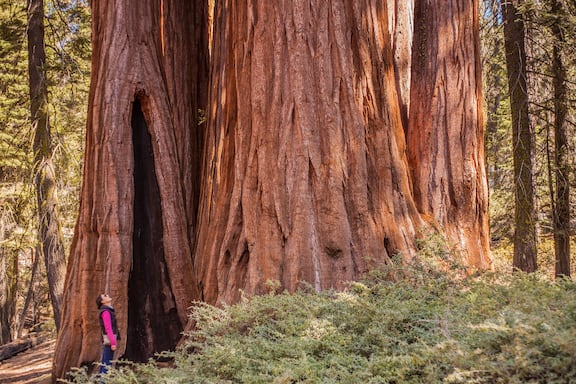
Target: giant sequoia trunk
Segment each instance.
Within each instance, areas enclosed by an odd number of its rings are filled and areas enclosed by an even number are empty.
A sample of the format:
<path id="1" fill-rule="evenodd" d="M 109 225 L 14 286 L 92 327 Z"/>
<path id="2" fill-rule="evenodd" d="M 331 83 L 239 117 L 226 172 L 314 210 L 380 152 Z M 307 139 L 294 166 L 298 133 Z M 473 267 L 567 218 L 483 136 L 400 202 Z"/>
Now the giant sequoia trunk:
<path id="1" fill-rule="evenodd" d="M 122 337 L 117 355 L 138 361 L 147 359 L 155 352 L 175 347 L 188 320 L 188 306 L 200 296 L 192 262 L 192 240 L 199 185 L 201 136 L 198 132 L 197 111 L 205 102 L 202 98 L 206 92 L 207 64 L 206 12 L 202 2 L 141 0 L 93 2 L 93 60 L 87 129 L 85 162 L 80 211 L 70 255 L 64 301 L 63 326 L 58 338 L 53 369 L 54 379 L 63 376 L 70 367 L 98 360 L 100 351 L 100 332 L 95 298 L 105 291 L 113 297 Z"/>
<path id="2" fill-rule="evenodd" d="M 412 258 L 419 230 L 431 223 L 443 231 L 480 267 L 488 266 L 487 194 L 485 185 L 481 125 L 476 2 L 449 0 L 453 21 L 443 14 L 446 2 L 433 2 L 434 26 L 424 32 L 434 38 L 419 37 L 419 52 L 433 62 L 425 72 L 412 72 L 412 83 L 435 81 L 416 85 L 420 95 L 457 92 L 456 96 L 436 98 L 432 125 L 420 118 L 411 124 L 409 116 L 420 116 L 413 108 L 430 109 L 410 96 L 410 48 L 412 32 L 401 29 L 412 25 L 412 8 L 365 0 L 261 1 L 223 0 L 216 3 L 207 113 L 208 125 L 205 137 L 194 134 L 193 112 L 202 107 L 203 88 L 197 84 L 205 73 L 206 16 L 204 6 L 188 7 L 188 1 L 128 1 L 94 2 L 94 58 L 82 203 L 71 256 L 65 302 L 64 328 L 58 340 L 54 377 L 62 376 L 70 366 L 98 359 L 96 308 L 85 304 L 105 289 L 116 299 L 120 330 L 127 335 L 120 348 L 128 358 L 141 359 L 164 347 L 155 337 L 174 341 L 185 322 L 186 308 L 194 298 L 215 304 L 237 302 L 241 291 L 249 295 L 265 292 L 268 279 L 293 292 L 303 282 L 318 290 L 337 288 L 395 257 Z M 198 174 L 198 147 L 203 146 L 202 174 Z M 439 53 L 445 27 L 452 37 Z M 450 113 L 462 115 L 461 120 L 441 119 Z M 424 152 L 418 160 L 408 158 L 416 149 Z M 430 191 L 427 202 L 413 191 Z M 409 128 L 413 146 L 407 148 L 406 132 Z M 419 133 L 428 147 L 423 148 L 417 140 Z M 459 82 L 445 81 L 450 76 L 458 77 Z M 457 98 L 465 98 L 466 105 L 456 103 Z M 425 173 L 409 168 L 425 167 Z M 135 339 L 141 333 L 144 343 Z"/>
<path id="3" fill-rule="evenodd" d="M 365 1 L 240 2 L 229 0 L 216 9 L 211 91 L 210 100 L 218 100 L 210 114 L 197 250 L 195 260 L 205 300 L 211 303 L 236 302 L 241 291 L 250 295 L 264 292 L 266 280 L 279 281 L 284 289 L 295 290 L 301 282 L 309 282 L 316 290 L 338 288 L 399 253 L 409 257 L 413 252 L 419 217 L 411 196 L 403 130 L 396 87 L 391 43 L 388 31 L 386 6 Z"/>
<path id="4" fill-rule="evenodd" d="M 414 195 L 419 211 L 425 218 L 441 228 L 454 246 L 463 251 L 470 265 L 481 268 L 490 266 L 489 254 L 488 191 L 485 169 L 481 90 L 482 86 L 478 28 L 479 19 L 477 3 L 466 0 L 455 0 L 449 1 L 433 0 L 416 2 L 411 88 L 411 101 L 407 136 L 410 167 L 413 175 Z"/>

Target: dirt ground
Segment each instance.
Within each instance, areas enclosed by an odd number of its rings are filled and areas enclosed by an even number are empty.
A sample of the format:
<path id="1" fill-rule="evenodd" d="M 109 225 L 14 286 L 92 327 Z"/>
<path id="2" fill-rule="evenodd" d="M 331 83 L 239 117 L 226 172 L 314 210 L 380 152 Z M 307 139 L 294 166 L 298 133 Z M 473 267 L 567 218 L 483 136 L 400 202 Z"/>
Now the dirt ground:
<path id="1" fill-rule="evenodd" d="M 49 384 L 51 376 L 51 366 L 55 345 L 55 340 L 49 340 L 6 360 L 0 362 L 0 384 Z"/>

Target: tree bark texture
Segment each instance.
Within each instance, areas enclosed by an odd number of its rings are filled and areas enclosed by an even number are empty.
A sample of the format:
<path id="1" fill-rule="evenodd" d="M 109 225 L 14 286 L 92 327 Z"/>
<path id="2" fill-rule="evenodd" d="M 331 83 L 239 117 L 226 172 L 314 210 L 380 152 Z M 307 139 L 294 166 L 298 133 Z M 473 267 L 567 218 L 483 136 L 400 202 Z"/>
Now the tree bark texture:
<path id="1" fill-rule="evenodd" d="M 412 51 L 414 24 L 414 0 L 391 0 L 387 2 L 388 8 L 389 30 L 392 41 L 392 45 L 394 60 L 394 65 L 396 85 L 398 91 L 400 110 L 403 124 L 406 130 L 408 119 L 410 102 L 410 91 Z"/>
<path id="2" fill-rule="evenodd" d="M 13 340 L 15 328 L 18 277 L 18 258 L 16 253 L 11 251 L 6 247 L 0 247 L 0 345 L 8 343 Z M 5 240 L 6 229 L 4 226 L 5 221 L 3 219 L 0 223 L 0 242 Z"/>
<path id="3" fill-rule="evenodd" d="M 62 312 L 62 298 L 64 286 L 66 264 L 63 240 L 58 215 L 58 201 L 56 191 L 56 177 L 52 160 L 52 151 L 51 136 L 48 109 L 48 93 L 45 69 L 46 58 L 44 44 L 44 0 L 28 0 L 28 46 L 29 68 L 30 102 L 31 119 L 35 134 L 33 146 L 34 154 L 34 176 L 36 189 L 39 221 L 39 232 L 46 269 L 50 296 L 56 329 L 60 328 Z"/>
<path id="4" fill-rule="evenodd" d="M 100 360 L 100 331 L 95 300 L 100 293 L 109 293 L 113 298 L 122 337 L 116 356 L 138 361 L 145 360 L 156 352 L 174 348 L 188 319 L 188 307 L 200 296 L 192 259 L 192 248 L 199 183 L 202 132 L 198 122 L 198 110 L 204 107 L 207 81 L 207 18 L 204 3 L 186 0 L 168 1 L 92 1 L 93 51 L 84 173 L 79 216 L 71 249 L 64 300 L 63 327 L 58 337 L 53 368 L 53 380 L 63 377 L 70 367 Z"/>
<path id="5" fill-rule="evenodd" d="M 563 48 L 565 41 L 561 25 L 566 13 L 562 4 L 559 0 L 551 0 L 551 13 L 554 18 L 550 28 L 554 37 L 554 42 L 552 60 L 552 66 L 554 94 L 554 107 L 555 171 L 556 196 L 554 210 L 554 234 L 556 263 L 555 272 L 556 277 L 569 277 L 571 273 L 570 268 L 570 159 L 570 149 L 567 132 L 568 95 L 567 90 L 567 74 L 563 59 Z"/>
<path id="6" fill-rule="evenodd" d="M 39 265 L 39 260 L 41 252 L 37 246 L 35 249 L 30 251 L 32 261 L 32 265 L 30 273 L 30 278 L 24 302 L 21 313 L 20 313 L 16 335 L 17 338 L 21 338 L 23 329 L 26 321 L 26 316 L 31 303 L 32 303 L 34 294 L 34 289 L 37 282 L 37 277 Z M 34 313 L 32 317 L 34 318 Z"/>
<path id="7" fill-rule="evenodd" d="M 99 359 L 96 296 L 105 290 L 114 296 L 120 328 L 125 335 L 119 352 L 132 359 L 142 359 L 167 346 L 156 341 L 157 336 L 173 341 L 185 323 L 187 306 L 195 299 L 218 305 L 237 302 L 241 292 L 250 295 L 266 292 L 266 282 L 272 279 L 291 292 L 304 284 L 318 290 L 340 287 L 396 256 L 405 260 L 415 255 L 417 237 L 433 216 L 440 227 L 453 220 L 468 220 L 448 228 L 472 227 L 455 238 L 478 266 L 487 266 L 486 196 L 480 118 L 476 115 L 481 97 L 477 70 L 477 15 L 468 10 L 455 13 L 465 26 L 452 43 L 463 47 L 474 41 L 474 48 L 451 54 L 462 62 L 448 71 L 461 79 L 456 97 L 466 97 L 468 109 L 452 100 L 445 113 L 462 113 L 462 122 L 432 125 L 424 128 L 406 121 L 414 99 L 408 96 L 411 57 L 403 51 L 410 43 L 411 6 L 366 0 L 220 1 L 215 4 L 208 91 L 202 84 L 207 79 L 207 5 L 200 2 L 158 0 L 93 2 L 93 63 L 82 200 L 68 271 L 63 330 L 58 338 L 53 377 L 61 377 L 70 367 Z M 420 212 L 413 193 L 415 183 L 439 182 L 430 177 L 422 182 L 409 168 L 406 129 L 434 134 L 460 134 L 465 140 L 450 142 L 450 161 L 460 161 L 466 175 L 446 173 L 447 164 L 433 168 L 456 180 L 445 185 L 466 196 L 440 196 L 428 211 Z M 205 136 L 198 132 L 194 111 L 206 109 L 207 123 Z M 450 200 L 450 210 L 433 206 Z M 441 91 L 452 92 L 447 81 Z M 173 333 L 165 334 L 167 326 L 175 327 Z M 438 186 L 437 194 L 449 193 Z M 435 49 L 423 43 L 425 51 Z"/>
<path id="8" fill-rule="evenodd" d="M 210 303 L 235 302 L 240 296 L 239 288 L 249 295 L 265 292 L 266 280 L 278 280 L 285 289 L 294 290 L 303 282 L 308 282 L 317 290 L 343 287 L 346 281 L 355 279 L 372 267 L 386 262 L 398 253 L 412 255 L 419 217 L 411 197 L 405 152 L 405 144 L 394 74 L 392 47 L 387 24 L 387 10 L 383 4 L 364 1 L 224 2 L 216 9 L 211 92 L 209 100 L 219 100 L 209 117 L 206 162 L 200 215 L 196 262 L 204 299 Z"/>
<path id="9" fill-rule="evenodd" d="M 502 3 L 502 11 L 504 18 L 504 34 L 507 69 L 512 118 L 514 170 L 515 208 L 515 222 L 513 268 L 532 273 L 537 267 L 535 198 L 533 175 L 533 166 L 534 138 L 529 119 L 528 108 L 525 33 L 523 18 L 518 11 L 518 6 L 523 0 L 513 0 Z"/>
<path id="10" fill-rule="evenodd" d="M 412 56 L 412 72 L 410 112 L 407 135 L 409 164 L 412 173 L 414 197 L 419 211 L 425 219 L 443 229 L 449 240 L 466 254 L 468 264 L 480 268 L 487 268 L 490 264 L 489 250 L 488 191 L 485 169 L 481 85 L 482 86 L 478 28 L 479 19 L 477 2 L 462 0 L 416 2 L 414 41 Z"/>

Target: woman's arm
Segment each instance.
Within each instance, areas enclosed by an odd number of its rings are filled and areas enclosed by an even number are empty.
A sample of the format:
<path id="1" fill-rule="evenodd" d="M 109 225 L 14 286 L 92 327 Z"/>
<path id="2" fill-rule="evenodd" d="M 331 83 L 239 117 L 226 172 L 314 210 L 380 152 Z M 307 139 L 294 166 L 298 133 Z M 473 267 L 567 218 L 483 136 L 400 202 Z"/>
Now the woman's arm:
<path id="1" fill-rule="evenodd" d="M 112 326 L 111 316 L 109 311 L 105 310 L 102 313 L 102 317 L 106 333 L 110 341 L 112 350 L 116 349 L 116 337 L 113 331 Z"/>

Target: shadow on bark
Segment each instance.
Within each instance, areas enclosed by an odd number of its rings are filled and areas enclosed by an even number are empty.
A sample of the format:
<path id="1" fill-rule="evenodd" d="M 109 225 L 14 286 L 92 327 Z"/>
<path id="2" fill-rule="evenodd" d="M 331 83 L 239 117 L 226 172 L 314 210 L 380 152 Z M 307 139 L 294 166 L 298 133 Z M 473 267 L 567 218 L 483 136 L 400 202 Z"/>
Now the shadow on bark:
<path id="1" fill-rule="evenodd" d="M 179 320 L 170 286 L 164 254 L 162 212 L 160 194 L 155 168 L 154 156 L 151 139 L 140 101 L 135 99 L 132 114 L 132 121 L 134 156 L 134 211 L 133 256 L 128 288 L 128 329 L 125 358 L 132 361 L 145 361 L 156 352 L 173 349 L 179 339 L 183 327 Z"/>

